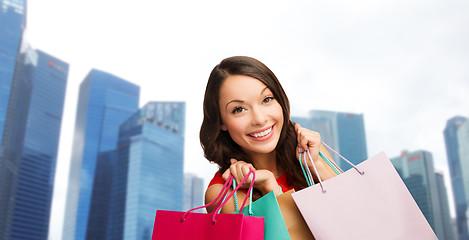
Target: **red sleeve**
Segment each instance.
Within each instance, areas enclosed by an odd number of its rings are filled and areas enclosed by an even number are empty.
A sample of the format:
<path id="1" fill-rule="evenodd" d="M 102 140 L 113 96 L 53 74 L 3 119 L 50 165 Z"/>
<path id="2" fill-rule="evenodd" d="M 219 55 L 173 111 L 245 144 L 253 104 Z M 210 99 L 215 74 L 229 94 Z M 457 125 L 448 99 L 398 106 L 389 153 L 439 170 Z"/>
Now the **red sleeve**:
<path id="1" fill-rule="evenodd" d="M 288 185 L 287 180 L 286 173 L 282 174 L 278 179 L 276 179 L 279 186 L 281 186 L 282 190 L 282 192 L 285 192 L 290 190 L 294 188 L 293 186 Z M 218 171 L 217 171 L 214 176 L 210 182 L 208 186 L 209 187 L 215 184 L 225 184 L 225 180 L 222 178 L 222 174 Z M 246 190 L 244 189 L 243 189 L 244 191 Z"/>
<path id="2" fill-rule="evenodd" d="M 209 187 L 215 184 L 225 184 L 225 180 L 222 178 L 222 174 L 218 171 L 217 171 L 214 176 L 210 182 L 208 186 Z"/>

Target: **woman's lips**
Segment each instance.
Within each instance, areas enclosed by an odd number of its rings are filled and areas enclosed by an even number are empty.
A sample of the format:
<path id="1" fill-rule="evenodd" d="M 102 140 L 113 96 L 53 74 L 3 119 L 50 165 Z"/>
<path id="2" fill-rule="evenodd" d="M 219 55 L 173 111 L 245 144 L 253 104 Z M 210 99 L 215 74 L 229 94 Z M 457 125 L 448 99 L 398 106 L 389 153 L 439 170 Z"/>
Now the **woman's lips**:
<path id="1" fill-rule="evenodd" d="M 274 125 L 273 125 L 269 127 L 255 132 L 250 132 L 252 133 L 246 134 L 252 139 L 258 141 L 263 141 L 267 140 L 273 135 Z"/>

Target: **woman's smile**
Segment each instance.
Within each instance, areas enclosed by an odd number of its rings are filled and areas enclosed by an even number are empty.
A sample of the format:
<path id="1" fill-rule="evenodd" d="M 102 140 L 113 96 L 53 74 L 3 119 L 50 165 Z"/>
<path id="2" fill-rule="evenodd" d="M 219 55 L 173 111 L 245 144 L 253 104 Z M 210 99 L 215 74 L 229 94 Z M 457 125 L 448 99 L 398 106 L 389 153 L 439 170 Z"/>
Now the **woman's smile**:
<path id="1" fill-rule="evenodd" d="M 247 135 L 253 139 L 253 140 L 258 141 L 265 141 L 269 139 L 273 136 L 273 129 L 275 125 L 275 124 L 265 129 L 249 133 Z"/>

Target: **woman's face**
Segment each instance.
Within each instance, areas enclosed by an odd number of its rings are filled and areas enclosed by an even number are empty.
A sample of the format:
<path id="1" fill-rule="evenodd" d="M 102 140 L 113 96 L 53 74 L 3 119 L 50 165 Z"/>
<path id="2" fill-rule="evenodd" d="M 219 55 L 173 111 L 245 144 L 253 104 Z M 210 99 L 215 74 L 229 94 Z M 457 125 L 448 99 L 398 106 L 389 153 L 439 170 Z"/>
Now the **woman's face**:
<path id="1" fill-rule="evenodd" d="M 248 76 L 240 75 L 234 75 L 226 78 L 220 88 L 219 96 L 219 105 L 222 123 L 221 128 L 224 131 L 228 131 L 232 139 L 248 153 L 270 153 L 274 151 L 279 140 L 284 121 L 282 109 L 269 88 L 259 80 Z"/>

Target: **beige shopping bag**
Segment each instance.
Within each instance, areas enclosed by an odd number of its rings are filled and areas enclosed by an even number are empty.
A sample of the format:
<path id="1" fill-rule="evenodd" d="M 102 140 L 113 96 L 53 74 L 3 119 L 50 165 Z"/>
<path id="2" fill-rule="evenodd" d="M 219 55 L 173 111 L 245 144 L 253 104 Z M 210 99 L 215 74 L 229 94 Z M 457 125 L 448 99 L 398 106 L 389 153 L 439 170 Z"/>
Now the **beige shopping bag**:
<path id="1" fill-rule="evenodd" d="M 292 240 L 314 240 L 314 238 L 306 223 L 298 209 L 291 195 L 295 191 L 293 189 L 278 196 L 277 195 L 277 200 L 289 234 L 291 239 Z"/>

